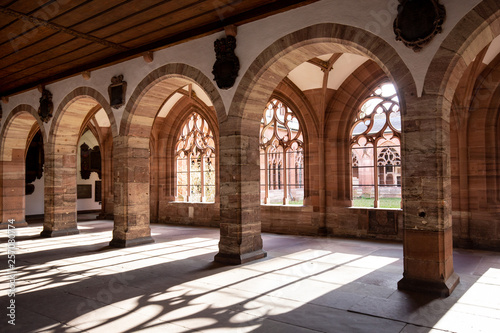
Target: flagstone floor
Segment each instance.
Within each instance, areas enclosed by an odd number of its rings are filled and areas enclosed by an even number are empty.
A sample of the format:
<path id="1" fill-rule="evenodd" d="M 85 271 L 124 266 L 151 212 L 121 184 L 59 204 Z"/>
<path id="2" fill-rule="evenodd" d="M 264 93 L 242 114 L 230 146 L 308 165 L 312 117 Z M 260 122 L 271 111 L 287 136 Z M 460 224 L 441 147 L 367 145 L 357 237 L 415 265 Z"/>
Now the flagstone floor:
<path id="1" fill-rule="evenodd" d="M 41 224 L 32 224 L 28 227 L 16 229 L 15 281 L 16 297 L 8 297 L 11 270 L 7 268 L 7 230 L 0 230 L 0 313 L 0 332 L 268 332 L 378 332 L 434 333 L 441 332 L 500 332 L 500 253 L 457 249 L 454 253 L 455 271 L 460 275 L 461 283 L 448 299 L 397 291 L 397 283 L 403 272 L 402 245 L 397 243 L 334 238 L 324 238 L 263 234 L 264 247 L 268 254 L 267 258 L 238 266 L 225 266 L 212 262 L 218 248 L 219 231 L 215 229 L 158 225 L 152 225 L 153 244 L 123 249 L 109 248 L 113 226 L 111 221 L 87 221 L 78 223 L 81 234 L 49 239 L 40 238 Z M 8 309 L 11 300 L 15 300 L 15 326 L 9 324 Z"/>

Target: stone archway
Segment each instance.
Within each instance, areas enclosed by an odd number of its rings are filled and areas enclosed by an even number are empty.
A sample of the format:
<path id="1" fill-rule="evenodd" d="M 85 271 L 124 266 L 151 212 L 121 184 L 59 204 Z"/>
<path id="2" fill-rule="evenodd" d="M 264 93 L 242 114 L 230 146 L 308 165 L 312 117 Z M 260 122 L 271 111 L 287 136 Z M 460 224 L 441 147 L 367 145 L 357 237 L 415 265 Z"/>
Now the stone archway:
<path id="1" fill-rule="evenodd" d="M 358 28 L 337 24 L 328 23 L 311 26 L 282 37 L 263 51 L 252 63 L 241 79 L 229 110 L 228 116 L 220 125 L 221 150 L 221 239 L 216 261 L 237 264 L 260 258 L 266 255 L 262 248 L 262 240 L 260 234 L 261 227 L 260 222 L 258 132 L 262 113 L 273 91 L 288 73 L 298 65 L 314 57 L 331 53 L 352 53 L 367 56 L 377 63 L 396 85 L 404 108 L 405 94 L 416 94 L 416 88 L 408 69 L 395 50 L 383 40 L 367 31 Z"/>
<path id="2" fill-rule="evenodd" d="M 10 219 L 15 221 L 9 224 L 18 227 L 27 226 L 25 219 L 25 161 L 27 146 L 27 142 L 30 132 L 35 124 L 39 126 L 43 137 L 45 138 L 45 132 L 40 120 L 35 109 L 29 105 L 19 105 L 11 111 L 0 134 L 1 142 L 0 160 L 1 166 L 1 179 L 2 198 L 1 202 L 2 219 L 0 222 L 0 228 L 6 228 Z"/>
<path id="3" fill-rule="evenodd" d="M 76 164 L 77 145 L 82 129 L 86 124 L 85 120 L 89 112 L 99 106 L 103 108 L 107 114 L 110 122 L 113 135 L 117 133 L 116 123 L 108 102 L 99 92 L 89 87 L 81 87 L 72 91 L 61 101 L 52 121 L 45 151 L 45 193 L 44 228 L 41 233 L 41 237 L 50 237 L 74 234 L 78 233 L 77 225 Z"/>
<path id="4" fill-rule="evenodd" d="M 412 163 L 403 167 L 403 179 L 406 186 L 404 201 L 405 240 L 404 244 L 405 268 L 404 278 L 399 283 L 400 288 L 421 291 L 430 291 L 443 296 L 449 295 L 460 281 L 453 267 L 453 245 L 451 199 L 450 140 L 450 112 L 453 96 L 463 74 L 476 55 L 500 33 L 499 17 L 500 3 L 488 0 L 482 2 L 464 16 L 444 40 L 428 68 L 421 97 L 409 96 L 404 120 L 405 140 L 402 147 L 407 156 L 411 153 Z"/>
<path id="5" fill-rule="evenodd" d="M 126 105 L 120 128 L 120 135 L 116 138 L 114 147 L 115 169 L 115 206 L 114 210 L 115 220 L 115 227 L 110 245 L 118 247 L 124 247 L 153 242 L 150 230 L 150 151 L 150 134 L 156 115 L 166 99 L 179 88 L 191 83 L 195 83 L 202 88 L 212 101 L 219 121 L 227 116 L 220 96 L 212 81 L 197 69 L 188 65 L 178 63 L 165 65 L 152 72 L 139 83 Z"/>

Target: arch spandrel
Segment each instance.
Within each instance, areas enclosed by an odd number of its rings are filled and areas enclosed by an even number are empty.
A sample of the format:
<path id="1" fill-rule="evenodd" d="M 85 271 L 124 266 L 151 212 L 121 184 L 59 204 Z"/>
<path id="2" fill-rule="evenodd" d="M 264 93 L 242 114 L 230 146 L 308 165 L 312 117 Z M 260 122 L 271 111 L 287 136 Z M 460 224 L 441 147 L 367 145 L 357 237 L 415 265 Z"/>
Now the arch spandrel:
<path id="1" fill-rule="evenodd" d="M 121 121 L 119 134 L 123 136 L 133 135 L 131 136 L 149 137 L 152 126 L 156 115 L 166 99 L 178 89 L 191 83 L 196 84 L 202 88 L 209 97 L 214 106 L 219 121 L 226 117 L 225 109 L 220 95 L 212 80 L 207 77 L 199 70 L 188 65 L 176 63 L 178 64 L 169 64 L 155 70 L 145 77 L 138 85 L 132 94 L 127 104 Z"/>
<path id="2" fill-rule="evenodd" d="M 381 67 L 395 84 L 398 90 L 404 89 L 416 95 L 416 87 L 412 76 L 409 70 L 392 46 L 380 38 L 367 31 L 354 27 L 330 23 L 325 23 L 312 26 L 302 29 L 281 38 L 264 50 L 253 62 L 243 76 L 238 86 L 229 111 L 229 116 L 241 117 L 255 121 L 260 119 L 261 111 L 265 106 L 274 89 L 293 68 L 310 59 L 327 53 L 353 53 L 369 57 Z"/>
<path id="3" fill-rule="evenodd" d="M 482 50 L 491 43 L 492 40 L 500 34 L 500 2 L 493 0 L 484 0 L 475 7 L 459 21 L 445 39 L 436 53 L 427 71 L 424 83 L 424 93 L 429 94 L 436 94 L 444 97 L 444 100 L 453 101 L 453 96 L 463 74 L 469 65 Z"/>
<path id="4" fill-rule="evenodd" d="M 47 138 L 44 126 L 39 118 L 36 110 L 31 105 L 21 104 L 12 110 L 5 121 L 0 134 L 1 145 L 0 150 L 0 159 L 3 161 L 10 160 L 10 156 L 12 153 L 12 149 L 26 149 L 26 142 L 29 133 L 33 125 L 37 123 L 40 129 L 45 143 Z M 6 146 L 10 148 L 8 152 Z"/>
<path id="5" fill-rule="evenodd" d="M 78 135 L 88 112 L 94 107 L 99 106 L 105 111 L 108 117 L 113 137 L 117 136 L 117 126 L 114 114 L 106 98 L 98 91 L 90 87 L 80 87 L 73 90 L 72 92 L 65 96 L 59 104 L 50 125 L 48 143 L 54 143 L 57 135 L 64 135 L 62 134 L 70 128 L 73 135 Z M 69 117 L 65 117 L 65 115 L 69 115 Z"/>

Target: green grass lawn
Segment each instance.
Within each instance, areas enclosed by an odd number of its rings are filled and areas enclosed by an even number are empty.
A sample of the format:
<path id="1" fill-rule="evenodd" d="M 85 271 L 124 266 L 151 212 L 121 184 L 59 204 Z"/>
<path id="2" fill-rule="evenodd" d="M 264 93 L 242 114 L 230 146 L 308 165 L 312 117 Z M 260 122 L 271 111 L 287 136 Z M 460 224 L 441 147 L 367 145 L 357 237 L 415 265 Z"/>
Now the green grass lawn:
<path id="1" fill-rule="evenodd" d="M 399 198 L 381 198 L 379 201 L 380 207 L 378 208 L 401 208 L 401 199 Z M 355 207 L 374 207 L 374 200 L 370 198 L 354 198 L 352 206 Z"/>

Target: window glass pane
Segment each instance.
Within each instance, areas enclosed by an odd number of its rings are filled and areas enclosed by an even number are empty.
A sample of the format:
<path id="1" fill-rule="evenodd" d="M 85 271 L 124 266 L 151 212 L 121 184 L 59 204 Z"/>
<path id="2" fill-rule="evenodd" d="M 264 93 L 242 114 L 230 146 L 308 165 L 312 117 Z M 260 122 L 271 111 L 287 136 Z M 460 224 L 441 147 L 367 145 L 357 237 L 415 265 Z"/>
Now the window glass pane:
<path id="1" fill-rule="evenodd" d="M 271 148 L 268 154 L 269 162 L 269 178 L 269 189 L 268 193 L 269 199 L 269 203 L 274 204 L 283 204 L 284 188 L 284 182 L 283 159 L 283 149 L 279 146 Z"/>
<path id="2" fill-rule="evenodd" d="M 391 125 L 396 129 L 394 130 L 401 132 L 401 118 L 400 113 L 399 111 L 395 111 L 390 114 L 390 121 Z"/>
<path id="3" fill-rule="evenodd" d="M 357 135 L 364 133 L 368 128 L 370 121 L 364 122 L 363 120 L 356 125 L 355 124 L 354 128 L 352 132 L 352 135 L 356 136 Z"/>
<path id="4" fill-rule="evenodd" d="M 303 150 L 303 135 L 299 121 L 293 111 L 280 101 L 274 99 L 269 102 L 261 120 L 260 143 L 261 155 L 260 159 L 261 199 L 261 203 L 279 204 L 283 204 L 287 199 L 290 204 L 298 205 L 303 203 L 304 195 L 304 173 Z M 287 198 L 284 197 L 286 192 Z"/>
<path id="5" fill-rule="evenodd" d="M 352 202 L 353 207 L 374 207 L 375 190 L 375 186 L 363 186 L 353 185 L 353 204 Z"/>
<path id="6" fill-rule="evenodd" d="M 294 205 L 302 205 L 303 203 L 304 190 L 303 183 L 303 179 L 302 150 L 299 149 L 295 150 L 292 147 L 287 153 L 287 168 L 286 172 L 287 180 L 287 188 L 289 204 Z"/>
<path id="7" fill-rule="evenodd" d="M 262 184 L 261 183 L 260 190 L 260 202 L 261 204 L 265 204 L 266 203 L 265 201 L 266 195 L 265 197 L 266 190 L 266 186 Z"/>
<path id="8" fill-rule="evenodd" d="M 178 158 L 177 161 L 177 172 L 187 172 L 187 158 Z"/>
<path id="9" fill-rule="evenodd" d="M 187 162 L 188 160 L 185 158 L 178 158 L 177 161 L 177 172 L 176 176 L 177 182 L 176 196 L 176 200 L 181 201 L 186 201 L 187 199 L 187 187 L 188 183 Z"/>
<path id="10" fill-rule="evenodd" d="M 261 168 L 260 171 L 260 177 L 261 181 L 260 190 L 260 198 L 261 204 L 263 204 L 265 203 L 266 193 L 266 186 L 264 181 L 262 181 L 266 178 L 267 174 L 267 168 Z M 262 162 L 261 161 L 261 166 L 265 165 Z"/>
<path id="11" fill-rule="evenodd" d="M 204 202 L 215 202 L 215 167 L 214 165 L 215 161 L 213 157 L 204 157 L 203 160 L 204 164 L 203 168 L 204 176 Z"/>
<path id="12" fill-rule="evenodd" d="M 201 158 L 191 158 L 190 182 L 190 202 L 201 202 L 202 189 L 201 164 Z"/>
<path id="13" fill-rule="evenodd" d="M 361 110 L 365 116 L 369 116 L 373 114 L 373 113 L 381 102 L 383 102 L 383 99 L 381 98 L 374 97 L 369 99 L 362 105 Z"/>
<path id="14" fill-rule="evenodd" d="M 202 196 L 201 190 L 201 185 L 196 185 L 194 186 L 190 186 L 190 196 L 189 201 L 192 202 L 202 202 L 202 200 L 201 196 Z"/>
<path id="15" fill-rule="evenodd" d="M 375 114 L 373 117 L 374 122 L 373 126 L 369 132 L 369 134 L 376 134 L 382 130 L 386 125 L 386 115 L 384 114 Z"/>
<path id="16" fill-rule="evenodd" d="M 401 204 L 401 162 L 399 140 L 388 140 L 382 141 L 384 145 L 377 149 L 377 163 L 379 171 L 379 204 L 381 208 L 400 208 Z"/>
<path id="17" fill-rule="evenodd" d="M 399 135 L 401 128 L 401 122 L 397 95 L 395 87 L 389 83 L 378 86 L 368 98 L 361 104 L 351 130 L 352 136 L 351 140 L 352 190 L 352 205 L 358 207 L 374 207 L 374 203 L 378 201 L 378 207 L 389 208 L 400 208 L 401 196 L 401 161 Z M 374 190 L 377 185 L 377 191 Z"/>
<path id="18" fill-rule="evenodd" d="M 195 112 L 192 112 L 184 123 L 180 132 L 175 148 L 176 156 L 177 196 L 176 200 L 183 201 L 187 200 L 188 195 L 190 202 L 215 202 L 215 143 L 213 134 L 209 127 L 208 123 L 202 116 Z"/>
<path id="19" fill-rule="evenodd" d="M 215 200 L 215 186 L 209 185 L 205 185 L 204 190 L 205 188 L 205 195 L 204 193 L 205 198 L 205 202 L 214 202 Z"/>
<path id="20" fill-rule="evenodd" d="M 176 200 L 179 201 L 184 202 L 182 201 L 187 201 L 188 190 L 188 186 L 179 186 L 178 184 L 177 189 L 177 196 Z"/>
<path id="21" fill-rule="evenodd" d="M 214 159 L 210 157 L 206 157 L 203 159 L 204 163 L 204 184 L 207 186 L 215 186 L 215 176 Z"/>

